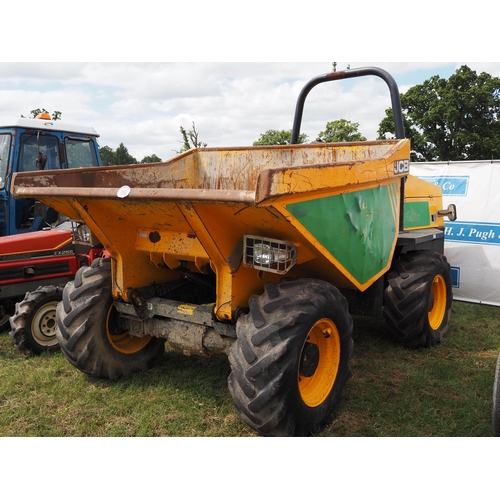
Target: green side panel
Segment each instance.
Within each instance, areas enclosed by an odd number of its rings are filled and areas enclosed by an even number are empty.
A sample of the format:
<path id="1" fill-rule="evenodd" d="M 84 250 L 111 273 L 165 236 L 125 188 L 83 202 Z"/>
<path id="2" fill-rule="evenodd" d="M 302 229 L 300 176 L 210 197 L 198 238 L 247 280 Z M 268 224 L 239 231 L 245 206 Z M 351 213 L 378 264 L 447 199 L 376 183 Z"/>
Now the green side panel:
<path id="1" fill-rule="evenodd" d="M 397 202 L 398 184 L 393 184 L 329 197 L 290 204 L 286 208 L 328 251 L 360 284 L 364 284 L 386 267 L 392 254 L 393 245 L 397 236 L 398 218 Z"/>
<path id="2" fill-rule="evenodd" d="M 406 202 L 404 206 L 404 228 L 407 229 L 424 226 L 425 227 L 430 226 L 430 220 L 429 207 L 428 203 L 424 201 L 420 202 L 416 202 Z"/>

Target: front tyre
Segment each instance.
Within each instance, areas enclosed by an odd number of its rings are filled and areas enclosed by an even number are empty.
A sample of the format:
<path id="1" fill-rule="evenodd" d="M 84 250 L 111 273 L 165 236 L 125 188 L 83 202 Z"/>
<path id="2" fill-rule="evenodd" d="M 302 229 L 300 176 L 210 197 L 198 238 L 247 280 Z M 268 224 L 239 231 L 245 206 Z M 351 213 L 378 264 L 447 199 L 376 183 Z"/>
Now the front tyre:
<path id="1" fill-rule="evenodd" d="M 446 257 L 442 254 L 426 250 L 419 250 L 401 254 L 386 277 L 388 285 L 384 294 L 384 317 L 390 334 L 403 345 L 410 348 L 431 347 L 442 341 L 444 335 L 448 329 L 452 300 L 451 272 Z"/>
<path id="2" fill-rule="evenodd" d="M 41 287 L 32 292 L 27 292 L 24 298 L 21 302 L 16 303 L 14 315 L 10 317 L 10 322 L 11 330 L 9 334 L 14 345 L 19 352 L 27 356 L 34 355 L 38 355 L 44 352 L 54 352 L 60 350 L 56 336 L 56 308 L 58 304 L 62 299 L 62 287 L 50 285 Z"/>
<path id="3" fill-rule="evenodd" d="M 268 436 L 306 436 L 316 432 L 324 425 L 332 421 L 334 412 L 343 399 L 344 387 L 351 374 L 350 361 L 353 349 L 352 332 L 353 321 L 348 311 L 347 301 L 334 286 L 322 281 L 310 279 L 302 279 L 293 281 L 284 281 L 278 285 L 266 284 L 264 295 L 252 296 L 249 301 L 249 313 L 239 318 L 236 325 L 237 339 L 231 347 L 229 354 L 231 369 L 228 384 L 237 413 L 251 427 L 261 434 Z"/>
<path id="4" fill-rule="evenodd" d="M 96 259 L 90 267 L 83 267 L 76 273 L 74 281 L 68 283 L 63 292 L 63 298 L 57 309 L 57 318 L 58 328 L 56 334 L 62 351 L 71 364 L 83 372 L 93 376 L 113 379 L 150 368 L 156 359 L 164 353 L 164 340 L 153 337 L 134 337 L 129 335 L 125 323 L 122 324 L 120 316 L 114 307 L 111 289 L 111 272 L 110 259 Z"/>

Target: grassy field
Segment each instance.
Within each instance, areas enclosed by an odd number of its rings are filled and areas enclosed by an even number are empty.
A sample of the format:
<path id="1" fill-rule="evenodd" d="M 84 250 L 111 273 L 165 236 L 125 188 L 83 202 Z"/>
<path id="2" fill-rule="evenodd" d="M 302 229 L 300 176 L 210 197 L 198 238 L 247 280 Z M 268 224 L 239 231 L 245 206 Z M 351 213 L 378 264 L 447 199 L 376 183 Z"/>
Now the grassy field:
<path id="1" fill-rule="evenodd" d="M 72 367 L 60 353 L 33 358 L 23 358 L 13 346 L 7 333 L 0 334 L 0 436 L 256 436 L 254 432 L 241 422 L 233 409 L 227 386 L 229 366 L 226 356 L 208 358 L 188 358 L 175 351 L 167 351 L 160 363 L 150 371 L 117 381 L 98 380 L 89 377 Z M 408 350 L 392 342 L 383 333 L 384 322 L 355 317 L 353 375 L 346 388 L 346 398 L 333 423 L 322 431 L 320 436 L 491 436 L 492 390 L 495 364 L 500 347 L 500 308 L 454 302 L 450 328 L 442 344 L 432 349 Z"/>

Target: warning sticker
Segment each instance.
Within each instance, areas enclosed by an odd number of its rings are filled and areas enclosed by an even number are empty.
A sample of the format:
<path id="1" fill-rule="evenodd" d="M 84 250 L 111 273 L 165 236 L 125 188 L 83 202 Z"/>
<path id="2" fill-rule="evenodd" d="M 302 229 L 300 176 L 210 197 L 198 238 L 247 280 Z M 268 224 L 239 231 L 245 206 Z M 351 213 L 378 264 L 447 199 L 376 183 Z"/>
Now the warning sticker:
<path id="1" fill-rule="evenodd" d="M 193 315 L 196 308 L 196 306 L 194 306 L 186 304 L 182 304 L 177 307 L 177 311 L 179 314 L 188 315 Z"/>

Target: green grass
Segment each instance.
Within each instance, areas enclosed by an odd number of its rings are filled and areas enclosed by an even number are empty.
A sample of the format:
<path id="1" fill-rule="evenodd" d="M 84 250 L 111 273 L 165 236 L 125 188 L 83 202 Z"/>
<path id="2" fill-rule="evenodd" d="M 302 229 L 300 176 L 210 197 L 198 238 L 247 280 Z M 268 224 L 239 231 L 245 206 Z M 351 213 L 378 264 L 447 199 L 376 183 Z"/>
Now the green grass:
<path id="1" fill-rule="evenodd" d="M 500 348 L 500 309 L 464 303 L 454 302 L 450 328 L 441 344 L 431 349 L 410 350 L 393 343 L 383 335 L 383 322 L 357 318 L 354 336 L 355 352 L 352 363 L 353 375 L 346 388 L 346 400 L 333 423 L 322 435 L 336 436 L 491 436 L 492 394 L 495 364 Z"/>
<path id="2" fill-rule="evenodd" d="M 6 333 L 0 335 L 0 436 L 256 436 L 254 432 L 241 422 L 233 409 L 226 382 L 230 369 L 226 356 L 207 358 L 189 358 L 170 350 L 152 370 L 117 381 L 96 380 L 80 372 L 70 365 L 61 353 L 31 358 L 23 358 L 13 346 Z M 410 350 L 392 342 L 383 333 L 384 321 L 355 317 L 353 375 L 346 387 L 346 399 L 339 409 L 335 421 L 321 432 L 322 436 L 491 436 L 491 411 L 494 370 L 497 356 L 500 351 L 500 308 L 454 302 L 450 328 L 442 344 L 432 349 Z"/>

